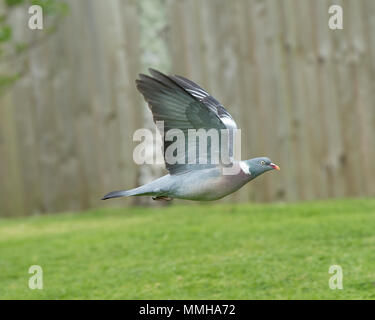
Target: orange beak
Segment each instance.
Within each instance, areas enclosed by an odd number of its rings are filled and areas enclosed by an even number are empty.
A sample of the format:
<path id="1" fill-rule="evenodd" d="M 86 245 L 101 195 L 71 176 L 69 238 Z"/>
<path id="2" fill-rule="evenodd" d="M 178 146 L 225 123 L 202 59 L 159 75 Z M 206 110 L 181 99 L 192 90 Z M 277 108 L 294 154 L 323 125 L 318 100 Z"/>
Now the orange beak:
<path id="1" fill-rule="evenodd" d="M 270 164 L 270 165 L 273 169 L 278 170 L 280 170 L 280 167 L 277 165 L 273 163 Z"/>

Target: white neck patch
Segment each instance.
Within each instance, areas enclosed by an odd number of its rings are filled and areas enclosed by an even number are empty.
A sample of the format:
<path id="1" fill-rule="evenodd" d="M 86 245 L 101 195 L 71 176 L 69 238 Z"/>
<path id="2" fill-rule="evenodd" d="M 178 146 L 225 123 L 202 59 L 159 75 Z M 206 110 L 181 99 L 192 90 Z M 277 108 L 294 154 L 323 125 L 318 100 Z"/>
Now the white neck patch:
<path id="1" fill-rule="evenodd" d="M 240 161 L 240 165 L 241 169 L 245 174 L 250 175 L 251 175 L 251 171 L 250 173 L 249 167 L 244 161 Z"/>

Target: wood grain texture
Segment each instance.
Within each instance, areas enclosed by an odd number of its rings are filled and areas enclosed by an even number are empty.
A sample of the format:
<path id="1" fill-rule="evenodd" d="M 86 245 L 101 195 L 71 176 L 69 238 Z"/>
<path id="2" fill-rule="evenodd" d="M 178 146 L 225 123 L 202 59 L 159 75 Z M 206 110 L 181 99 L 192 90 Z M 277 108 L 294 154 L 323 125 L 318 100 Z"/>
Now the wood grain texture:
<path id="1" fill-rule="evenodd" d="M 100 197 L 108 191 L 133 187 L 162 174 L 160 167 L 139 166 L 134 164 L 132 154 L 134 146 L 132 135 L 136 129 L 143 127 L 153 128 L 149 112 L 133 83 L 138 74 L 150 67 L 185 76 L 199 83 L 227 107 L 242 131 L 242 158 L 267 155 L 281 166 L 281 172 L 265 175 L 222 201 L 232 202 L 309 200 L 336 197 L 375 196 L 375 32 L 375 5 L 373 0 L 336 0 L 344 9 L 344 30 L 328 29 L 328 9 L 332 2 L 327 0 L 206 0 L 125 0 L 69 0 L 69 13 L 55 34 L 23 56 L 17 63 L 26 67 L 26 72 L 13 88 L 0 97 L 0 215 L 15 215 L 83 209 L 106 205 L 113 206 L 133 204 L 128 200 L 101 202 Z M 29 39 L 34 34 L 23 27 L 25 18 L 22 12 L 16 12 L 12 20 L 15 25 L 15 35 L 20 39 Z M 15 66 L 1 63 L 0 70 L 4 72 Z"/>

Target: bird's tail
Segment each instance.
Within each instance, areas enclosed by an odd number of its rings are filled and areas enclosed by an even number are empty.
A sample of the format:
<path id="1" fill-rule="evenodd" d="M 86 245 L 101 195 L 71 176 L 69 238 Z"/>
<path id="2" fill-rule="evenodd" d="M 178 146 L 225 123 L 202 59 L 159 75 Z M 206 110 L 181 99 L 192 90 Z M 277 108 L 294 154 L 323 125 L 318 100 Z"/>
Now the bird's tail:
<path id="1" fill-rule="evenodd" d="M 108 199 L 121 197 L 128 196 L 128 192 L 125 190 L 121 190 L 123 191 L 113 191 L 105 195 L 101 200 L 106 200 Z"/>
<path id="2" fill-rule="evenodd" d="M 110 198 L 128 197 L 126 196 L 140 195 L 141 193 L 139 189 L 141 188 L 133 188 L 135 189 L 117 191 L 113 191 L 105 195 L 102 199 L 103 200 L 112 199 Z"/>

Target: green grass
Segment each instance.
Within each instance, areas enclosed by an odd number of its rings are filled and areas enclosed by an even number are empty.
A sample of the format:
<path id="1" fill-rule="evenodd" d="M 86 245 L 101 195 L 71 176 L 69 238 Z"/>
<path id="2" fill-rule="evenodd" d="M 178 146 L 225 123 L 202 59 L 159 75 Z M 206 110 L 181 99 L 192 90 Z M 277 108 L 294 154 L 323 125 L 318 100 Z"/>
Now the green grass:
<path id="1" fill-rule="evenodd" d="M 375 199 L 363 199 L 283 205 L 220 205 L 174 206 L 163 208 L 104 209 L 74 214 L 51 215 L 18 219 L 0 219 L 0 299 L 371 299 L 375 298 Z M 28 268 L 34 264 L 42 266 L 44 274 L 44 290 L 30 290 L 28 286 Z M 327 270 L 336 263 L 343 268 L 343 290 L 331 290 L 328 285 L 330 275 Z"/>

